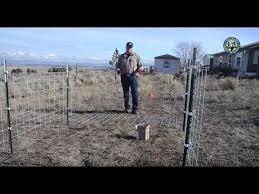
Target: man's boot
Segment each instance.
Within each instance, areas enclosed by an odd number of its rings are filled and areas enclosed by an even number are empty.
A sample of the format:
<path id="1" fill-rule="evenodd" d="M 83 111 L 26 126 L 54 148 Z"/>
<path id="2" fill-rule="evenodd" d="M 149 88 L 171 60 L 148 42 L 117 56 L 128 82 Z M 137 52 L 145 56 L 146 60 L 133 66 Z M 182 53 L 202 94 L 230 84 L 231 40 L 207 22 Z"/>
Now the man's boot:
<path id="1" fill-rule="evenodd" d="M 129 104 L 125 109 L 125 113 L 129 113 L 131 108 Z"/>

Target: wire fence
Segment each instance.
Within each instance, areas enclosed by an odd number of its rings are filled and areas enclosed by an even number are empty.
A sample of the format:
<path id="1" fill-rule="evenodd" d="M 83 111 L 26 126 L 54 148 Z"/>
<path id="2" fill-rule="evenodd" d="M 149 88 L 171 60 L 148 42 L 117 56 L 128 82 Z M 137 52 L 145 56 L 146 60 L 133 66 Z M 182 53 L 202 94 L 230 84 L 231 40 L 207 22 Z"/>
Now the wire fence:
<path id="1" fill-rule="evenodd" d="M 89 124 L 123 127 L 127 127 L 131 128 L 142 122 L 151 124 L 153 126 L 173 127 L 176 123 L 176 117 L 172 114 L 174 97 L 169 95 L 173 93 L 172 85 L 168 85 L 168 88 L 161 84 L 155 77 L 152 80 L 149 76 L 149 82 L 146 86 L 145 83 L 139 86 L 139 103 L 140 107 L 138 108 L 143 112 L 140 116 L 124 114 L 123 99 L 123 93 L 121 83 L 119 78 L 114 78 L 111 71 L 103 71 L 91 73 L 91 71 L 86 72 L 82 71 L 75 74 L 71 73 L 69 80 L 70 85 L 69 98 L 69 119 L 70 127 L 76 128 L 77 127 L 81 128 L 82 127 Z M 153 97 L 150 97 L 150 93 L 146 92 L 147 91 L 160 91 L 158 92 L 154 92 Z M 173 80 L 173 76 L 169 77 L 168 75 L 168 80 Z M 131 95 L 129 101 L 131 105 L 132 100 Z M 142 80 L 138 83 L 145 82 L 145 80 Z M 151 88 L 144 88 L 148 86 Z M 163 106 L 161 103 L 162 100 Z"/>
<path id="2" fill-rule="evenodd" d="M 185 89 L 179 87 L 183 84 L 175 84 L 176 80 L 172 75 L 150 76 L 146 81 L 144 76 L 141 78 L 139 108 L 144 111 L 141 116 L 123 113 L 123 94 L 120 79 L 114 77 L 113 71 L 102 71 L 93 75 L 88 71 L 74 72 L 69 70 L 69 66 L 67 66 L 67 72 L 24 73 L 8 74 L 6 67 L 4 70 L 4 79 L 1 80 L 0 91 L 0 150 L 12 151 L 12 145 L 16 149 L 20 144 L 14 141 L 25 135 L 32 131 L 35 133 L 30 137 L 36 141 L 41 140 L 45 129 L 52 127 L 57 127 L 80 128 L 92 124 L 98 126 L 132 128 L 137 124 L 144 123 L 163 128 L 175 128 L 179 123 L 176 116 L 176 111 L 174 105 L 178 97 L 174 94 Z M 186 84 L 185 105 L 185 110 L 183 127 L 186 134 L 184 148 L 183 165 L 195 166 L 199 166 L 199 157 L 200 141 L 203 124 L 204 105 L 207 71 L 207 67 L 197 66 L 195 62 L 195 51 L 194 57 L 188 71 Z"/>
<path id="3" fill-rule="evenodd" d="M 184 118 L 183 128 L 186 133 L 185 136 L 184 149 L 183 162 L 183 166 L 199 166 L 199 159 L 200 141 L 202 133 L 203 124 L 204 106 L 205 99 L 206 83 L 207 74 L 208 70 L 208 66 L 201 66 L 195 62 L 196 58 L 196 49 L 194 49 L 193 54 L 193 59 L 190 65 L 188 63 L 188 69 L 186 85 L 185 103 Z"/>
<path id="4" fill-rule="evenodd" d="M 203 122 L 204 106 L 205 94 L 206 84 L 207 68 L 205 67 L 197 68 L 197 72 L 193 75 L 195 76 L 194 81 L 195 79 L 194 88 L 193 108 L 192 123 L 191 122 L 190 138 L 191 146 L 189 152 L 187 163 L 190 166 L 199 166 L 199 157 L 200 143 L 200 139 L 202 134 Z"/>
<path id="5" fill-rule="evenodd" d="M 15 73 L 7 75 L 8 93 L 4 85 L 5 84 L 2 80 L 1 85 L 0 106 L 1 104 L 0 124 L 1 128 L 0 145 L 4 151 L 8 151 L 8 143 L 10 146 L 10 150 L 12 144 L 18 144 L 14 141 L 19 137 L 24 136 L 29 132 L 34 131 L 35 135 L 33 136 L 34 140 L 40 140 L 41 138 L 42 131 L 48 127 L 56 127 L 64 125 L 64 121 L 66 108 L 66 81 L 65 83 L 66 73 L 60 72 L 50 72 L 46 73 Z M 7 123 L 8 119 L 10 119 L 10 127 L 8 128 Z M 9 107 L 5 102 L 8 97 L 9 103 Z M 8 132 L 11 133 L 11 139 L 8 139 Z M 10 111 L 10 115 L 5 114 L 8 109 Z M 6 129 L 11 128 L 10 132 Z"/>
<path id="6" fill-rule="evenodd" d="M 119 77 L 114 78 L 111 71 L 101 71 L 99 75 L 96 71 L 92 75 L 88 75 L 89 71 L 75 72 L 68 70 L 71 69 L 67 66 L 67 72 L 22 73 L 7 73 L 7 69 L 3 72 L 7 79 L 1 81 L 1 99 L 0 124 L 1 128 L 0 145 L 1 149 L 12 153 L 12 146 L 15 149 L 19 147 L 19 137 L 30 138 L 36 141 L 41 139 L 44 134 L 44 130 L 50 127 L 57 127 L 80 128 L 92 124 L 99 126 L 131 128 L 135 128 L 135 125 L 141 123 L 148 123 L 152 126 L 172 128 L 176 126 L 177 120 L 172 112 L 174 108 L 171 106 L 174 100 L 173 89 L 174 85 L 166 84 L 162 86 L 158 81 L 158 77 L 149 78 L 149 90 L 154 91 L 152 99 L 145 89 L 146 84 L 140 85 L 140 109 L 146 110 L 139 116 L 124 113 L 123 100 L 123 93 Z M 173 78 L 171 74 L 163 81 L 169 83 Z M 7 98 L 10 105 L 5 104 Z M 8 124 L 8 119 L 10 119 L 10 127 Z M 133 100 L 130 95 L 130 102 Z M 28 132 L 32 132 L 29 137 Z M 7 82 L 8 86 L 4 87 Z M 163 100 L 163 105 L 160 104 Z"/>
<path id="7" fill-rule="evenodd" d="M 8 134 L 7 127 L 6 116 L 6 112 L 5 107 L 6 109 L 5 99 L 4 82 L 3 78 L 2 80 L 1 78 L 0 87 L 0 131 L 0 137 L 1 147 L 0 145 L 1 150 L 0 151 L 5 151 L 7 148 L 6 142 L 8 141 Z"/>

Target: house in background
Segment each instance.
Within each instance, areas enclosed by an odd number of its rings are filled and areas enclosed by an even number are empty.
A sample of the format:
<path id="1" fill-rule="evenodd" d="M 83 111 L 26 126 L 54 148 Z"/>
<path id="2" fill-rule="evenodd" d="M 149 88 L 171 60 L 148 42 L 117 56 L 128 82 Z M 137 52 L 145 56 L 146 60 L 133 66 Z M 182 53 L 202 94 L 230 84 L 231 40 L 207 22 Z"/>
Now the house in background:
<path id="1" fill-rule="evenodd" d="M 158 56 L 154 58 L 154 60 L 155 72 L 168 73 L 179 74 L 181 70 L 180 59 L 180 58 L 167 54 L 159 56 Z"/>
<path id="2" fill-rule="evenodd" d="M 259 74 L 259 41 L 257 42 L 245 45 L 241 47 L 240 48 L 237 53 L 233 54 L 230 58 L 230 55 L 226 52 L 221 52 L 205 56 L 203 61 L 205 66 L 206 65 L 210 65 L 210 69 L 217 67 L 229 67 L 236 71 L 238 71 L 240 76 L 255 76 Z"/>
<path id="3" fill-rule="evenodd" d="M 208 66 L 210 67 L 208 68 L 209 70 L 213 68 L 213 60 L 214 56 L 212 55 L 207 54 L 206 56 L 205 54 L 203 61 L 203 65 Z"/>

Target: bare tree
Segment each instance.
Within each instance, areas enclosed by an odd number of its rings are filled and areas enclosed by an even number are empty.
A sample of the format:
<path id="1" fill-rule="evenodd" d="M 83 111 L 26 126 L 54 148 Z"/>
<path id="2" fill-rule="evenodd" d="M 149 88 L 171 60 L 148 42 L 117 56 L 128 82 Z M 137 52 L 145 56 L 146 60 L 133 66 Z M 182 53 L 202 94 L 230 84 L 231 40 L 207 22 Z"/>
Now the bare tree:
<path id="1" fill-rule="evenodd" d="M 177 43 L 175 48 L 174 51 L 178 58 L 179 56 L 181 63 L 184 66 L 182 67 L 186 67 L 188 60 L 188 59 L 192 59 L 192 53 L 194 48 L 197 48 L 197 57 L 196 55 L 197 60 L 202 61 L 203 57 L 204 57 L 205 53 L 203 49 L 202 44 L 201 42 L 193 41 L 181 41 Z"/>

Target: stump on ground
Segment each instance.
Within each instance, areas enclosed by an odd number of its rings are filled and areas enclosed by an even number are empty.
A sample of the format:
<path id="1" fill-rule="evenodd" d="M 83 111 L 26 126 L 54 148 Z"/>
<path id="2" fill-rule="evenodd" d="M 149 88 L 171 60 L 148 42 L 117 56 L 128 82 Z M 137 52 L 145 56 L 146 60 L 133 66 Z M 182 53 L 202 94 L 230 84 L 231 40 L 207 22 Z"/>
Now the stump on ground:
<path id="1" fill-rule="evenodd" d="M 135 126 L 137 130 L 137 140 L 148 140 L 149 138 L 149 131 L 150 125 L 148 124 L 139 124 Z"/>

